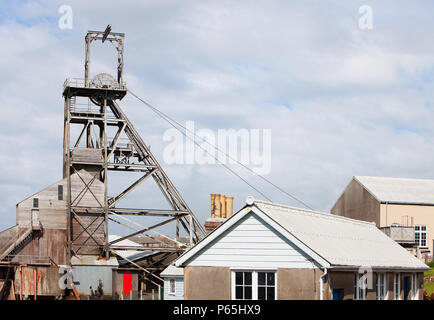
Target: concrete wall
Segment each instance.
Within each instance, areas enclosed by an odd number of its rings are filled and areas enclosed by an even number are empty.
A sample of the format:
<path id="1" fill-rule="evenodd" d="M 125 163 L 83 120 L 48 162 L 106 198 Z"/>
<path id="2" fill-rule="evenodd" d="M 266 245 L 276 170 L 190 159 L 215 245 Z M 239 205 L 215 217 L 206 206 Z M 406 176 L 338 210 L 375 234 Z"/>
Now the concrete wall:
<path id="1" fill-rule="evenodd" d="M 231 299 L 231 272 L 230 268 L 224 267 L 185 267 L 184 272 L 184 296 L 185 300 L 229 300 Z"/>
<path id="2" fill-rule="evenodd" d="M 231 271 L 229 268 L 217 267 L 186 267 L 184 270 L 184 298 L 187 300 L 198 300 L 202 299 L 219 300 L 231 300 Z M 277 300 L 320 300 L 320 286 L 319 282 L 320 278 L 323 273 L 322 269 L 287 269 L 281 268 L 277 270 Z M 333 289 L 343 289 L 343 300 L 354 300 L 354 281 L 355 271 L 329 271 L 325 279 L 323 286 L 323 300 L 330 300 L 333 298 L 332 293 Z M 377 273 L 373 271 L 371 287 L 367 289 L 366 300 L 376 300 L 376 281 Z M 386 272 L 387 294 L 386 299 L 393 300 L 393 272 Z M 412 298 L 412 273 L 408 273 L 400 273 L 401 282 L 400 291 L 400 297 L 404 300 L 404 276 L 410 276 L 409 289 L 409 299 Z M 417 277 L 418 299 L 423 299 L 423 273 L 419 272 Z"/>
<path id="3" fill-rule="evenodd" d="M 88 296 L 92 294 L 90 288 L 91 286 L 94 292 L 97 290 L 99 284 L 99 280 L 102 280 L 104 296 L 112 296 L 112 266 L 73 266 L 73 277 L 74 281 L 78 281 L 80 283 L 76 287 L 79 295 L 84 296 Z"/>
<path id="4" fill-rule="evenodd" d="M 320 298 L 320 289 L 319 282 L 320 276 L 324 273 L 319 269 L 277 269 L 277 300 L 315 300 Z M 325 285 L 324 288 L 324 294 L 328 291 Z"/>
<path id="5" fill-rule="evenodd" d="M 380 226 L 386 226 L 391 224 L 396 223 L 412 226 L 417 225 L 427 225 L 427 245 L 429 250 L 432 255 L 433 251 L 434 229 L 434 206 L 405 205 L 389 204 L 381 204 L 380 213 Z"/>
<path id="6" fill-rule="evenodd" d="M 231 269 L 224 267 L 185 267 L 184 272 L 184 296 L 185 300 L 198 300 L 202 299 L 219 300 L 231 300 Z M 322 271 L 318 269 L 277 269 L 277 299 L 284 300 L 296 299 L 300 300 L 319 299 L 319 278 L 322 274 Z M 324 284 L 324 297 L 327 297 L 328 285 Z"/>
<path id="7" fill-rule="evenodd" d="M 333 214 L 364 221 L 375 222 L 380 227 L 380 203 L 364 188 L 355 180 L 353 179 L 346 188 L 333 207 L 332 206 L 331 213 Z"/>
<path id="8" fill-rule="evenodd" d="M 335 271 L 337 272 L 330 272 L 329 274 L 329 278 L 328 282 L 330 290 L 337 289 L 343 289 L 344 293 L 344 295 L 343 299 L 345 300 L 349 300 L 354 299 L 354 278 L 355 276 L 353 272 L 339 271 Z M 329 297 L 330 299 L 333 297 Z"/>

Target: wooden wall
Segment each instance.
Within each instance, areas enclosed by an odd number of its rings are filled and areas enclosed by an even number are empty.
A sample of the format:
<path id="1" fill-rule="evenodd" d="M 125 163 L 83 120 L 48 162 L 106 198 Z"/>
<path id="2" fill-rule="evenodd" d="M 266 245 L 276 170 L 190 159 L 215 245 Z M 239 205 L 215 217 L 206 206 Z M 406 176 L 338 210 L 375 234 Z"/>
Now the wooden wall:
<path id="1" fill-rule="evenodd" d="M 59 264 L 67 264 L 66 258 L 67 238 L 67 179 L 65 178 L 31 196 L 17 204 L 17 226 L 21 230 L 31 227 L 32 215 L 32 210 L 36 211 L 40 222 L 42 226 L 42 235 L 33 239 L 19 254 L 22 255 L 48 256 L 54 261 Z M 89 183 L 94 177 L 82 169 L 79 174 L 75 173 L 71 176 L 71 197 L 74 202 L 72 206 L 81 207 L 100 207 L 104 202 L 104 184 L 96 178 L 89 186 L 92 192 L 85 188 L 85 184 Z M 104 230 L 103 217 L 97 217 L 101 214 L 102 209 L 98 210 L 99 214 L 92 213 L 88 214 L 82 208 L 78 218 L 72 219 L 72 228 L 71 232 L 74 240 L 79 234 L 81 234 L 75 242 L 82 244 L 96 244 L 83 229 L 87 229 L 95 239 L 104 239 Z M 94 248 L 89 250 L 81 250 L 80 253 L 99 253 L 100 249 Z M 62 199 L 59 200 L 58 193 L 58 185 L 63 186 Z M 34 208 L 34 199 L 38 198 L 38 207 Z"/>

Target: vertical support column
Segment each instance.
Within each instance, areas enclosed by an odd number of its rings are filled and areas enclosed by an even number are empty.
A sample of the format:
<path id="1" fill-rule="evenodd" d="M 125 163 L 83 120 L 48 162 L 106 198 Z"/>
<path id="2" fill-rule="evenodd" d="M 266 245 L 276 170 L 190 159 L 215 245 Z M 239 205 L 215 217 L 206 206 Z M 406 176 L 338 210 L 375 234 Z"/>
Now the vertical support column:
<path id="1" fill-rule="evenodd" d="M 90 55 L 90 48 L 91 40 L 89 34 L 85 37 L 86 46 L 85 59 L 85 84 L 84 82 L 85 87 L 88 87 L 89 77 L 89 73 Z"/>
<path id="2" fill-rule="evenodd" d="M 108 157 L 107 142 L 107 97 L 105 97 L 103 105 L 104 119 L 103 137 L 104 151 L 104 227 L 105 227 L 104 231 L 105 251 L 107 260 L 109 257 L 109 249 L 108 226 L 108 162 L 107 155 Z"/>
<path id="3" fill-rule="evenodd" d="M 179 240 L 180 232 L 180 225 L 179 218 L 180 220 L 179 216 L 178 219 L 176 221 L 176 238 L 174 238 L 178 241 Z"/>
<path id="4" fill-rule="evenodd" d="M 193 219 L 191 214 L 189 214 L 189 243 L 190 247 L 193 247 L 194 243 L 193 242 Z"/>
<path id="5" fill-rule="evenodd" d="M 123 88 L 123 48 L 124 48 L 123 43 L 123 38 L 122 38 L 118 40 L 118 78 L 117 76 L 120 89 L 121 88 Z"/>
<path id="6" fill-rule="evenodd" d="M 72 199 L 71 188 L 71 165 L 70 142 L 70 97 L 65 97 L 64 120 L 64 141 L 63 146 L 64 154 L 63 152 L 64 166 L 64 175 L 67 179 L 67 213 L 66 211 L 67 219 L 67 254 L 66 258 L 69 264 L 71 258 L 72 244 L 72 232 L 71 209 L 71 203 Z"/>
<path id="7" fill-rule="evenodd" d="M 92 138 L 93 122 L 94 121 L 90 120 L 88 126 L 87 125 L 86 136 L 86 147 L 88 148 L 92 148 Z"/>

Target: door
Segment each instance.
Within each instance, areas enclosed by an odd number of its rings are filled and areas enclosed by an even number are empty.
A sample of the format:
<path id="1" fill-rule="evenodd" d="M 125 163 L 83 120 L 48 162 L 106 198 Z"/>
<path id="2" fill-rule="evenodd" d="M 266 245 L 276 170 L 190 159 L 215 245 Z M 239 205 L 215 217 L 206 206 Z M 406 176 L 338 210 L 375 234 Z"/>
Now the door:
<path id="1" fill-rule="evenodd" d="M 332 293 L 333 299 L 334 300 L 343 300 L 343 289 L 333 289 Z"/>
<path id="2" fill-rule="evenodd" d="M 403 280 L 404 280 L 403 286 L 404 292 L 404 300 L 408 300 L 409 296 L 410 284 L 410 278 L 409 276 L 405 276 Z"/>
<path id="3" fill-rule="evenodd" d="M 124 273 L 123 276 L 123 294 L 126 295 L 130 295 L 132 287 L 132 274 L 128 273 Z"/>

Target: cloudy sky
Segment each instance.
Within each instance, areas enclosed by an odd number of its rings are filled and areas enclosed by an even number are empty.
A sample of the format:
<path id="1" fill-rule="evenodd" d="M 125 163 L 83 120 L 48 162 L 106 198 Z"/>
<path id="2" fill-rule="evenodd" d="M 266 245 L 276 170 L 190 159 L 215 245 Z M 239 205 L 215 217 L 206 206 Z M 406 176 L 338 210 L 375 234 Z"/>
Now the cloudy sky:
<path id="1" fill-rule="evenodd" d="M 102 30 L 111 23 L 113 32 L 126 32 L 125 55 L 125 78 L 128 88 L 180 122 L 194 121 L 197 129 L 272 129 L 272 170 L 266 177 L 316 209 L 328 212 L 353 175 L 434 178 L 434 42 L 432 36 L 434 3 L 430 1 L 361 1 L 156 1 L 1 1 L 0 5 L 0 103 L 2 112 L 0 127 L 0 229 L 15 225 L 15 204 L 60 179 L 62 166 L 63 103 L 61 93 L 63 81 L 68 77 L 84 77 L 84 37 L 87 30 Z M 162 137 L 170 126 L 129 95 L 120 104 L 202 223 L 209 215 L 209 193 L 224 193 L 235 197 L 235 209 L 242 207 L 247 195 L 262 197 L 219 165 L 169 165 L 162 160 L 166 143 Z M 279 191 L 241 169 L 233 168 L 275 202 L 300 206 Z M 114 70 L 114 51 L 98 48 L 92 58 L 92 73 Z M 373 29 L 359 29 L 359 7 L 366 4 L 371 5 L 373 12 Z M 73 16 L 73 29 L 59 29 L 59 6 L 71 5 Z M 158 206 L 147 187 L 143 186 L 131 201 L 147 207 Z"/>

